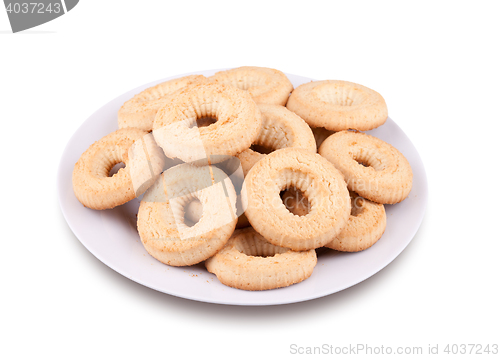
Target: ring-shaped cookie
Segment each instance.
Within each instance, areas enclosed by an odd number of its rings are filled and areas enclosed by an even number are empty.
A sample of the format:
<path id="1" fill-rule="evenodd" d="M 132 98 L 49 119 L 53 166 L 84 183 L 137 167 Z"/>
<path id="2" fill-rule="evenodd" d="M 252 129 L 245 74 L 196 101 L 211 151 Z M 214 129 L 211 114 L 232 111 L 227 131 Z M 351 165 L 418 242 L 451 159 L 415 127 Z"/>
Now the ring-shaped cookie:
<path id="1" fill-rule="evenodd" d="M 133 127 L 148 131 L 152 130 L 155 116 L 159 109 L 163 106 L 165 102 L 164 97 L 190 84 L 205 82 L 206 78 L 202 75 L 191 75 L 170 80 L 149 88 L 137 94 L 132 98 L 124 103 L 118 112 L 118 124 L 119 128 Z"/>
<path id="2" fill-rule="evenodd" d="M 186 162 L 196 162 L 200 164 L 205 164 L 204 160 L 213 163 L 226 159 L 227 155 L 231 156 L 236 155 L 248 148 L 258 135 L 262 121 L 259 109 L 248 93 L 237 88 L 215 83 L 208 83 L 185 87 L 171 95 L 157 114 L 155 120 L 153 128 L 153 134 L 158 144 L 164 151 L 167 157 L 180 159 Z M 203 120 L 207 118 L 216 119 L 215 123 L 202 127 L 198 127 L 197 120 Z"/>
<path id="3" fill-rule="evenodd" d="M 272 244 L 297 250 L 307 250 L 323 246 L 341 231 L 347 222 L 350 211 L 350 199 L 346 184 L 341 173 L 329 162 L 319 155 L 302 149 L 286 148 L 274 152 L 257 162 L 246 176 L 242 192 L 242 200 L 245 213 L 253 228 Z M 299 216 L 292 214 L 285 206 L 280 195 L 281 191 L 293 187 L 301 191 L 311 204 L 311 209 L 307 215 Z"/>
<path id="4" fill-rule="evenodd" d="M 215 274 L 221 283 L 231 287 L 246 290 L 265 290 L 289 286 L 302 281 L 310 277 L 317 262 L 316 250 L 311 250 L 298 252 L 285 248 L 273 245 L 268 242 L 252 228 L 235 231 L 224 248 L 205 262 L 208 271 Z"/>
<path id="5" fill-rule="evenodd" d="M 223 247 L 235 229 L 236 221 L 236 194 L 231 181 L 223 171 L 213 166 L 203 166 L 197 167 L 186 163 L 175 166 L 165 171 L 144 195 L 139 208 L 137 225 L 140 238 L 148 253 L 161 262 L 173 266 L 184 266 L 196 264 L 210 257 Z M 201 217 L 198 222 L 191 226 L 185 221 L 185 207 L 193 200 L 199 200 L 202 207 Z"/>
<path id="6" fill-rule="evenodd" d="M 264 104 L 257 105 L 262 115 L 262 125 L 259 134 L 252 144 L 254 146 L 260 146 L 272 150 L 287 148 L 302 148 L 313 153 L 317 151 L 314 137 L 310 128 L 304 120 L 283 106 Z M 240 161 L 245 176 L 257 161 L 267 155 L 256 151 L 251 148 L 245 150 L 237 156 Z"/>
<path id="7" fill-rule="evenodd" d="M 136 128 L 122 128 L 102 138 L 91 145 L 80 157 L 74 168 L 72 178 L 74 193 L 78 200 L 87 207 L 98 210 L 109 209 L 125 203 L 144 193 L 154 182 L 163 170 L 165 158 L 161 150 L 156 144 L 151 134 Z M 114 175 L 110 176 L 111 169 L 118 163 L 126 164 L 124 168 L 120 168 Z"/>
<path id="8" fill-rule="evenodd" d="M 264 67 L 246 66 L 218 72 L 215 75 L 208 78 L 211 81 L 230 85 L 249 92 L 255 102 L 258 103 L 272 104 L 284 106 L 288 100 L 289 96 L 293 89 L 293 85 L 284 73 L 278 70 Z"/>
<path id="9" fill-rule="evenodd" d="M 287 103 L 287 108 L 297 114 L 313 127 L 322 127 L 334 131 L 339 131 L 348 129 L 369 130 L 384 124 L 388 116 L 388 111 L 385 101 L 381 95 L 375 91 L 366 87 L 352 82 L 332 80 L 310 82 L 299 86 L 293 91 Z"/>
<path id="10" fill-rule="evenodd" d="M 384 205 L 375 203 L 358 196 L 355 192 L 351 192 L 351 214 L 347 224 L 341 232 L 332 241 L 324 246 L 338 251 L 355 252 L 364 250 L 370 247 L 378 241 L 382 236 L 386 227 L 386 215 Z"/>
<path id="11" fill-rule="evenodd" d="M 349 189 L 356 192 L 362 197 L 380 204 L 395 204 L 405 199 L 411 190 L 413 176 L 411 167 L 404 155 L 391 145 L 378 138 L 364 133 L 349 131 L 341 131 L 332 135 L 325 140 L 319 149 L 319 153 L 331 162 L 343 173 Z"/>

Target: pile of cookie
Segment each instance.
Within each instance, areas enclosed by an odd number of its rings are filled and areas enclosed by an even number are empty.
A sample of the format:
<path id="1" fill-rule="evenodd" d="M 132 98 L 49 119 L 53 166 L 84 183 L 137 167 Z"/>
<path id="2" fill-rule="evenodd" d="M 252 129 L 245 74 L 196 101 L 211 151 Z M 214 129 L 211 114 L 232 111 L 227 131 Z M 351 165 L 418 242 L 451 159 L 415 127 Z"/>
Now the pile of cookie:
<path id="1" fill-rule="evenodd" d="M 97 210 L 114 208 L 142 195 L 137 218 L 138 233 L 147 252 L 165 265 L 186 266 L 204 262 L 208 271 L 214 273 L 223 284 L 245 290 L 263 290 L 288 286 L 303 281 L 311 275 L 317 262 L 316 249 L 321 247 L 350 252 L 365 250 L 378 241 L 385 231 L 386 219 L 384 204 L 394 204 L 406 199 L 412 187 L 412 170 L 407 160 L 396 148 L 377 138 L 361 132 L 383 125 L 387 118 L 387 106 L 381 94 L 361 85 L 344 81 L 313 81 L 294 88 L 288 78 L 278 70 L 259 67 L 242 67 L 220 72 L 210 77 L 192 75 L 164 82 L 143 91 L 124 103 L 118 112 L 118 130 L 95 142 L 81 155 L 73 170 L 73 186 L 76 197 L 86 207 Z M 118 163 L 126 164 L 114 174 L 110 174 Z"/>

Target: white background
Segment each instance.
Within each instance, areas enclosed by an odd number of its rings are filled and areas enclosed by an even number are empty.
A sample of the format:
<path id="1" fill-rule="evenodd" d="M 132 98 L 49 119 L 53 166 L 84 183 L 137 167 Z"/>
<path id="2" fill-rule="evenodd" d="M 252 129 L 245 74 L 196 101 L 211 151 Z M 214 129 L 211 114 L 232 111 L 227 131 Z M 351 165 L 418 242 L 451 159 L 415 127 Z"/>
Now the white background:
<path id="1" fill-rule="evenodd" d="M 20 34 L 11 34 L 6 12 L 0 9 L 0 88 L 2 216 L 1 277 L 1 355 L 8 357 L 71 357 L 202 356 L 212 352 L 222 356 L 289 356 L 291 343 L 301 346 L 367 344 L 373 347 L 423 346 L 439 344 L 440 351 L 448 344 L 500 344 L 498 275 L 499 269 L 498 143 L 500 90 L 499 2 L 335 2 L 207 1 L 201 2 L 83 0 L 69 14 Z M 392 264 L 368 280 L 339 293 L 305 303 L 268 307 L 235 307 L 192 302 L 147 289 L 110 270 L 83 247 L 65 223 L 56 197 L 56 174 L 61 153 L 72 134 L 96 109 L 127 90 L 157 79 L 193 71 L 246 65 L 264 66 L 317 79 L 341 79 L 361 83 L 378 91 L 385 97 L 390 115 L 417 146 L 426 167 L 429 184 L 429 206 L 421 227 L 411 244 Z"/>

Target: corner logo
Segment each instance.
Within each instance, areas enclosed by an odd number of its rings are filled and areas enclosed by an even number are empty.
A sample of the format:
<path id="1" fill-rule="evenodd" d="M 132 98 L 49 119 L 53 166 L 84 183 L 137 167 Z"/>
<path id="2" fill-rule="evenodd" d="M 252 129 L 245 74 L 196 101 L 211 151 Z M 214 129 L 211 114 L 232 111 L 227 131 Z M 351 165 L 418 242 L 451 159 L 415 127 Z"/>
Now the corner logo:
<path id="1" fill-rule="evenodd" d="M 75 7 L 80 0 L 22 0 L 20 1 L 4 0 L 5 6 L 13 33 L 19 32 L 31 28 L 41 25 L 63 15 Z"/>

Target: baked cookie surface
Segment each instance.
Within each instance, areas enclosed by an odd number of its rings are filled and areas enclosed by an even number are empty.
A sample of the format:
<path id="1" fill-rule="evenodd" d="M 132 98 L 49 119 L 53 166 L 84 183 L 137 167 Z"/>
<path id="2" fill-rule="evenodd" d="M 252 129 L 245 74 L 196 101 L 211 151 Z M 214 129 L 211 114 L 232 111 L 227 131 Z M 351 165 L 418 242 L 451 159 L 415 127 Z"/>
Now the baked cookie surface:
<path id="1" fill-rule="evenodd" d="M 350 199 L 346 184 L 341 173 L 329 162 L 318 154 L 307 151 L 303 149 L 285 148 L 274 152 L 257 162 L 246 176 L 242 193 L 243 208 L 248 219 L 253 228 L 272 244 L 297 250 L 307 250 L 323 246 L 339 233 L 347 223 L 350 211 Z M 311 210 L 307 215 L 301 216 L 295 215 L 286 208 L 280 195 L 282 191 L 293 187 L 301 191 L 311 204 Z"/>
<path id="2" fill-rule="evenodd" d="M 148 131 L 152 130 L 155 116 L 158 111 L 165 103 L 165 97 L 185 86 L 206 81 L 205 77 L 201 75 L 192 75 L 170 80 L 149 88 L 137 94 L 132 98 L 124 103 L 118 112 L 118 122 L 119 128 L 133 127 Z"/>
<path id="3" fill-rule="evenodd" d="M 284 73 L 278 70 L 264 67 L 246 66 L 218 72 L 213 76 L 208 78 L 212 82 L 227 84 L 239 88 L 248 92 L 256 103 L 272 104 L 284 106 L 287 101 L 289 96 L 293 89 L 293 85 Z"/>
<path id="4" fill-rule="evenodd" d="M 317 258 L 315 250 L 296 252 L 289 249 L 273 245 L 268 242 L 252 228 L 235 231 L 223 249 L 205 262 L 206 267 L 209 272 L 214 273 L 223 284 L 232 287 L 245 290 L 265 290 L 289 286 L 302 281 L 310 277 L 317 262 Z"/>
<path id="5" fill-rule="evenodd" d="M 351 192 L 351 214 L 347 224 L 341 232 L 332 241 L 324 246 L 338 251 L 355 252 L 364 250 L 375 244 L 382 236 L 386 227 L 386 215 L 384 205 L 375 203 L 358 196 L 355 192 Z"/>
<path id="6" fill-rule="evenodd" d="M 236 212 L 236 195 L 233 185 L 227 176 L 222 170 L 211 166 L 197 167 L 186 163 L 178 165 L 165 171 L 144 195 L 139 208 L 137 225 L 140 238 L 148 253 L 161 262 L 173 266 L 184 266 L 196 264 L 210 257 L 223 247 L 233 232 L 237 221 Z M 201 212 L 199 221 L 195 223 L 186 222 L 186 207 L 192 200 L 198 200 L 201 204 Z"/>
<path id="7" fill-rule="evenodd" d="M 341 131 L 332 135 L 325 140 L 319 149 L 319 153 L 335 165 L 344 175 L 349 189 L 356 192 L 361 196 L 374 202 L 384 204 L 394 204 L 406 199 L 412 187 L 413 175 L 411 167 L 404 155 L 391 145 L 380 139 L 364 133 L 349 131 Z"/>
<path id="8" fill-rule="evenodd" d="M 271 151 L 286 148 L 302 148 L 313 153 L 316 152 L 315 140 L 312 131 L 304 120 L 281 105 L 258 105 L 262 115 L 262 125 L 259 134 L 252 144 L 252 146 L 258 146 Z M 245 150 L 237 156 L 241 163 L 244 174 L 246 175 L 256 162 L 263 158 L 266 154 L 261 153 L 251 148 Z"/>
<path id="9" fill-rule="evenodd" d="M 87 207 L 97 210 L 110 209 L 123 204 L 143 194 L 148 187 L 152 185 L 163 169 L 165 158 L 161 150 L 156 144 L 151 134 L 136 128 L 124 128 L 111 133 L 92 144 L 81 156 L 73 168 L 72 182 L 75 195 L 80 202 Z M 114 175 L 110 176 L 111 169 L 118 163 L 126 164 L 124 168 L 120 168 Z"/>
<path id="10" fill-rule="evenodd" d="M 313 127 L 321 127 L 333 131 L 338 131 L 350 129 L 365 130 L 373 129 L 383 124 L 387 120 L 388 114 L 387 107 L 384 98 L 377 92 L 364 86 L 351 82 L 335 80 L 327 80 L 310 82 L 297 87 L 291 94 L 286 106 L 290 110 L 297 114 Z"/>
<path id="11" fill-rule="evenodd" d="M 169 97 L 165 104 L 157 113 L 153 127 L 153 134 L 159 146 L 163 149 L 166 156 L 172 158 L 178 158 L 185 162 L 198 162 L 202 164 L 205 159 L 212 163 L 224 160 L 229 156 L 236 155 L 248 148 L 258 135 L 262 121 L 261 114 L 257 106 L 248 93 L 242 90 L 230 86 L 213 83 L 208 83 L 184 87 Z"/>

